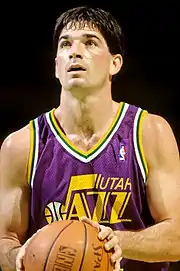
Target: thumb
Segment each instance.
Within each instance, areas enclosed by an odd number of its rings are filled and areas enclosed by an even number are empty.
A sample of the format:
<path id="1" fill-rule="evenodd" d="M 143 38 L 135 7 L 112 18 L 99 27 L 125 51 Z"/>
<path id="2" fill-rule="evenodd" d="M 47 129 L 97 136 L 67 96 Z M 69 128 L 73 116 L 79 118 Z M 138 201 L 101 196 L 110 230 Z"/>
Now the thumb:
<path id="1" fill-rule="evenodd" d="M 26 245 L 24 244 L 19 250 L 19 251 L 16 257 L 16 271 L 20 271 L 25 270 L 23 262 L 25 254 L 26 249 Z"/>
<path id="2" fill-rule="evenodd" d="M 80 217 L 79 220 L 88 224 L 92 226 L 98 230 L 99 231 L 100 230 L 100 226 L 98 222 L 94 221 L 93 221 L 90 219 L 84 216 L 82 217 Z"/>

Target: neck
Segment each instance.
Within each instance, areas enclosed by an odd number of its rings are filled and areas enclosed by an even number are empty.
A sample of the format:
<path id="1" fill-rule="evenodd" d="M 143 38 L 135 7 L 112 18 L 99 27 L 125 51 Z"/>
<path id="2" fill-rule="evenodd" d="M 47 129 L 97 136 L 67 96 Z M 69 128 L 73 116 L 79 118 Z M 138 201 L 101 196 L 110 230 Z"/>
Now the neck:
<path id="1" fill-rule="evenodd" d="M 56 110 L 55 114 L 62 127 L 67 135 L 78 135 L 84 138 L 88 139 L 95 135 L 101 137 L 106 131 L 109 127 L 120 105 L 112 100 L 111 92 L 103 91 L 91 94 L 89 94 L 85 97 L 83 99 L 79 99 L 73 95 L 71 91 L 63 91 L 62 89 L 61 96 L 61 101 L 60 105 Z"/>

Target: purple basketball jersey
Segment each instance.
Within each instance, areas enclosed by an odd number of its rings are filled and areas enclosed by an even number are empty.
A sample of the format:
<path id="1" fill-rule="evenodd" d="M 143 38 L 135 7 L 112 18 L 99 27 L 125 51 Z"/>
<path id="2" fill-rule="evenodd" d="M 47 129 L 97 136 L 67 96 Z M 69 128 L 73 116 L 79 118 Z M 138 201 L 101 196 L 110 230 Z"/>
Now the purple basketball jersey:
<path id="1" fill-rule="evenodd" d="M 150 214 L 146 198 L 146 179 L 148 171 L 142 147 L 142 121 L 144 116 L 147 112 L 138 107 L 121 102 L 119 106 L 119 109 L 113 122 L 104 136 L 95 146 L 86 152 L 79 149 L 66 137 L 54 115 L 54 109 L 38 117 L 30 122 L 31 132 L 31 147 L 28 172 L 30 185 L 32 190 L 30 226 L 30 235 L 47 224 L 58 220 L 77 219 L 83 215 L 106 226 L 109 226 L 115 230 L 140 230 L 152 225 L 154 222 Z M 166 263 L 148 263 L 126 259 L 122 259 L 121 264 L 122 271 L 166 271 Z"/>

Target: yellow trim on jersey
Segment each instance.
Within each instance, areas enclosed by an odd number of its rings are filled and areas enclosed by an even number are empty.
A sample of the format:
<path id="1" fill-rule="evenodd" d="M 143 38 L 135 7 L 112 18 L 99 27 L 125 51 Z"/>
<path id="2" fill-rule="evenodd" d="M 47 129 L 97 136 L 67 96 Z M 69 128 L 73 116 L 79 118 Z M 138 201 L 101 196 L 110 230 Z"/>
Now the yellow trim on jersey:
<path id="1" fill-rule="evenodd" d="M 148 172 L 148 168 L 146 159 L 145 158 L 143 145 L 142 140 L 142 129 L 144 118 L 144 117 L 149 113 L 145 110 L 144 109 L 141 115 L 139 120 L 139 124 L 137 133 L 138 135 L 139 151 L 141 155 L 142 163 L 143 163 L 146 175 L 147 177 Z"/>
<path id="2" fill-rule="evenodd" d="M 87 156 L 99 148 L 99 147 L 106 139 L 106 138 L 110 132 L 112 132 L 113 129 L 116 123 L 122 112 L 122 109 L 124 105 L 124 102 L 120 102 L 119 108 L 114 119 L 109 128 L 102 138 L 90 149 L 88 151 L 84 151 L 75 146 L 62 131 L 59 126 L 57 122 L 54 114 L 55 108 L 53 110 L 52 109 L 50 113 L 53 124 L 60 135 L 63 139 L 70 147 L 71 148 L 75 150 L 79 153 L 83 155 Z"/>
<path id="3" fill-rule="evenodd" d="M 30 185 L 32 173 L 33 167 L 34 154 L 35 144 L 35 130 L 33 121 L 32 119 L 29 123 L 30 127 L 30 150 L 29 154 L 28 169 L 28 184 Z"/>

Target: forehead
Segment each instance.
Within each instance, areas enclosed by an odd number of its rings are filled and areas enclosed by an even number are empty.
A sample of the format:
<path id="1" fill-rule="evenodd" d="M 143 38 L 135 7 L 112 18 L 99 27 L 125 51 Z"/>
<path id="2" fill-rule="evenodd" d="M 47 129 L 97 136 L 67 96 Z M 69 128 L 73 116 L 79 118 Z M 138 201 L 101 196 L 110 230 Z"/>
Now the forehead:
<path id="1" fill-rule="evenodd" d="M 84 34 L 94 35 L 92 36 L 97 36 L 98 38 L 106 43 L 103 36 L 97 27 L 86 23 L 82 23 L 76 22 L 74 23 L 68 23 L 62 30 L 59 37 L 60 39 L 63 36 L 71 36 L 72 38 L 75 37 L 80 37 L 86 35 Z"/>

